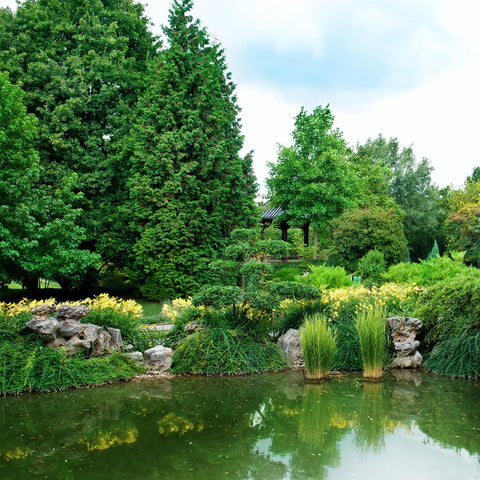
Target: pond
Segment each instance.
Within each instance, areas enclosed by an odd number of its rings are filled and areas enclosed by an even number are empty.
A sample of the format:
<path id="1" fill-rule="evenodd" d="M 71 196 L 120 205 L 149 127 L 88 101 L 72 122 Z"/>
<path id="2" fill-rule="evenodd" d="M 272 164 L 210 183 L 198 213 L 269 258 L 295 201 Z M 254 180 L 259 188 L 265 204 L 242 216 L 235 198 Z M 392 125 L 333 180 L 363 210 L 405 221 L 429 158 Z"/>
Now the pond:
<path id="1" fill-rule="evenodd" d="M 392 371 L 381 381 L 366 381 L 358 374 L 346 374 L 317 385 L 305 384 L 301 371 L 244 377 L 181 377 L 137 381 L 95 389 L 75 390 L 61 393 L 0 398 L 0 479 L 153 479 L 255 479 L 266 480 L 289 479 L 404 479 L 408 477 L 463 480 L 480 478 L 480 382 L 437 377 L 420 372 Z"/>

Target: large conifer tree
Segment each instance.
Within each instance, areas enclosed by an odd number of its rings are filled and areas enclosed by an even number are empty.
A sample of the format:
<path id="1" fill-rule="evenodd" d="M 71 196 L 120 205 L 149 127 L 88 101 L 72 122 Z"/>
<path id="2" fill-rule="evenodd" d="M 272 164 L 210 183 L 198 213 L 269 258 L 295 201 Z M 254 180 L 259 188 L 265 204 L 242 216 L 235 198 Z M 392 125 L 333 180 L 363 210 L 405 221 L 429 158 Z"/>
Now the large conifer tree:
<path id="1" fill-rule="evenodd" d="M 256 186 L 251 167 L 251 156 L 242 159 L 239 154 L 243 141 L 240 130 L 234 87 L 226 70 L 224 54 L 219 45 L 211 42 L 205 29 L 188 14 L 193 5 L 191 0 L 175 0 L 170 11 L 169 24 L 164 30 L 168 47 L 161 52 L 152 66 L 150 82 L 141 101 L 134 133 L 135 151 L 131 180 L 132 212 L 138 234 L 135 250 L 135 268 L 144 292 L 153 297 L 165 297 L 189 293 L 208 280 L 207 264 L 223 246 L 233 227 L 251 224 L 255 210 L 254 201 Z"/>

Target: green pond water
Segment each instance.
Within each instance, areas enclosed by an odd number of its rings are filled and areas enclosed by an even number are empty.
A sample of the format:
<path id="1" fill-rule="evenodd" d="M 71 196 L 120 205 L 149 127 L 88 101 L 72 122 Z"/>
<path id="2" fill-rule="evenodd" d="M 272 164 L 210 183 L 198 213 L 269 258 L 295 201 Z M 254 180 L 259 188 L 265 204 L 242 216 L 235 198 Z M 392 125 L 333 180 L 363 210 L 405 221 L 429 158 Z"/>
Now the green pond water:
<path id="1" fill-rule="evenodd" d="M 318 385 L 305 384 L 301 371 L 244 377 L 184 377 L 138 381 L 95 389 L 78 390 L 52 394 L 0 398 L 0 479 L 189 479 L 390 479 L 480 479 L 480 382 L 437 377 L 419 372 L 388 372 L 382 381 L 364 381 L 360 374 L 347 374 Z"/>

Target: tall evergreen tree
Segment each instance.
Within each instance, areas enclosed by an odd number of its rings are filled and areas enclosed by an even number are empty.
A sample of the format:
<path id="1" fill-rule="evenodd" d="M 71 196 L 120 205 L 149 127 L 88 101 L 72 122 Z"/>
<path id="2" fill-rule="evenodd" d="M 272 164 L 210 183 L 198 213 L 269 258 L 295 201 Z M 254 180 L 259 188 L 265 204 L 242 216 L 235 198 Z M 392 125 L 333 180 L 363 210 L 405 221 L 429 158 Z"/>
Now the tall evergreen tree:
<path id="1" fill-rule="evenodd" d="M 139 106 L 138 117 L 133 134 L 135 150 L 131 180 L 132 213 L 139 236 L 135 246 L 135 271 L 144 293 L 152 297 L 165 297 L 189 293 L 208 280 L 208 263 L 223 246 L 233 227 L 250 225 L 255 211 L 254 200 L 256 188 L 251 166 L 251 157 L 241 158 L 239 154 L 243 141 L 241 134 L 233 82 L 226 68 L 224 54 L 219 45 L 211 42 L 206 31 L 189 13 L 192 8 L 192 0 L 175 0 L 170 11 L 169 25 L 163 29 L 169 47 L 160 52 L 151 69 L 149 84 Z"/>
<path id="2" fill-rule="evenodd" d="M 54 189 L 60 186 L 75 173 L 74 191 L 82 193 L 75 204 L 83 210 L 80 221 L 86 229 L 85 245 L 92 249 L 102 246 L 103 254 L 115 257 L 119 248 L 112 248 L 109 231 L 117 219 L 118 205 L 127 198 L 125 157 L 120 156 L 119 141 L 130 128 L 132 111 L 143 88 L 147 59 L 154 55 L 155 48 L 142 5 L 131 0 L 25 0 L 14 13 L 2 8 L 0 12 L 0 71 L 7 70 L 13 82 L 21 82 L 25 91 L 25 103 L 28 111 L 39 118 L 39 146 L 40 164 L 43 168 L 42 182 Z"/>

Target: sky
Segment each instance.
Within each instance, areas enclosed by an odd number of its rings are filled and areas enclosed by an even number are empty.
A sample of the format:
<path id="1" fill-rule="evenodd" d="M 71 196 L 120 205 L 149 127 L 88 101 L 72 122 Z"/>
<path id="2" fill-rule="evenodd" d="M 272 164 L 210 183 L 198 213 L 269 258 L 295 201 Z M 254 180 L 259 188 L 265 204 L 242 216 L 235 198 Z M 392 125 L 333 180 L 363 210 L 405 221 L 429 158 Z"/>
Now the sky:
<path id="1" fill-rule="evenodd" d="M 219 42 L 225 50 L 226 62 L 235 84 L 244 138 L 244 153 L 254 150 L 254 169 L 261 186 L 268 175 L 268 163 L 277 161 L 278 144 L 290 146 L 295 117 L 303 105 L 309 113 L 318 105 L 330 105 L 336 124 L 351 147 L 382 134 L 385 138 L 396 137 L 403 147 L 412 146 L 417 159 L 428 158 L 433 168 L 432 181 L 439 186 L 461 186 L 475 166 L 480 166 L 480 155 L 478 145 L 480 105 L 480 2 L 476 0 L 194 0 L 193 14 L 207 30 L 213 40 Z M 167 23 L 171 0 L 142 0 L 155 33 L 161 34 L 161 26 Z M 15 0 L 0 0 L 0 6 L 14 6 Z"/>

